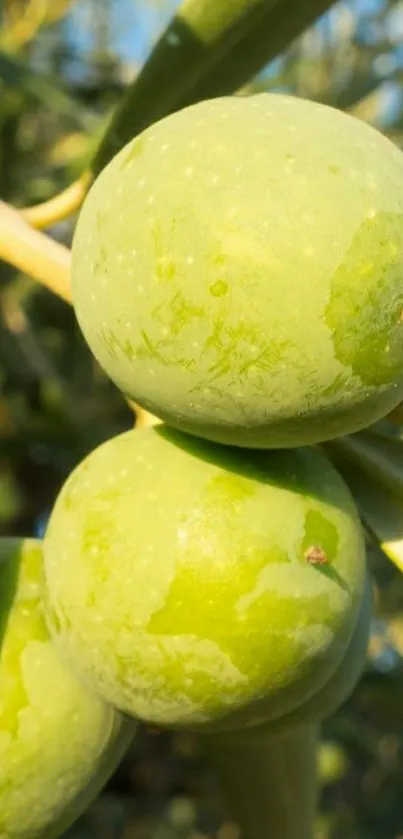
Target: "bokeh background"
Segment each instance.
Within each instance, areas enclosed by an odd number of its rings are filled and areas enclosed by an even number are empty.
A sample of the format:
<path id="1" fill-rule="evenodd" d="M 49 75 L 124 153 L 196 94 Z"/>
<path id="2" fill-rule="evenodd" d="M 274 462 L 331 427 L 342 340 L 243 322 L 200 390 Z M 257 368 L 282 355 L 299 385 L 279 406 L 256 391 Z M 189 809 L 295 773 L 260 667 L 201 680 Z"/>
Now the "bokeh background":
<path id="1" fill-rule="evenodd" d="M 84 170 L 115 104 L 140 68 L 178 3 L 171 0 L 4 0 L 0 6 L 0 198 L 20 208 L 46 200 L 71 183 Z M 41 535 L 56 492 L 67 474 L 84 455 L 103 440 L 131 426 L 134 418 L 118 393 L 105 378 L 84 344 L 69 306 L 0 261 L 0 534 Z M 374 578 L 375 614 L 367 667 L 351 699 L 323 727 L 318 757 L 321 799 L 316 828 L 317 839 L 403 839 L 403 577 L 376 547 L 367 545 Z M 335 105 L 373 124 L 403 148 L 403 2 L 399 0 L 353 0 L 338 3 L 248 86 L 248 90 L 285 91 Z M 142 728 L 131 751 L 98 800 L 67 834 L 72 839 L 205 839 L 237 839 L 237 829 L 227 811 L 215 777 L 195 737 L 162 733 Z M 70 245 L 75 218 L 48 231 L 59 241 Z"/>

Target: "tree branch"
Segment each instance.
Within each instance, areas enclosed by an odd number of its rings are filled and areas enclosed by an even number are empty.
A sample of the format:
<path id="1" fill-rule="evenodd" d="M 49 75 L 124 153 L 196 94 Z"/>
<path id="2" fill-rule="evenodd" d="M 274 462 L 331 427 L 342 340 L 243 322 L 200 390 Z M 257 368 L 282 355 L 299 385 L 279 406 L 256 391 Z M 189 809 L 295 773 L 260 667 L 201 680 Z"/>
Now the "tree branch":
<path id="1" fill-rule="evenodd" d="M 0 200 L 0 258 L 15 267 L 32 277 L 66 301 L 71 302 L 70 280 L 71 260 L 71 253 L 68 248 L 56 242 L 45 234 L 33 229 L 23 218 L 19 212 Z"/>

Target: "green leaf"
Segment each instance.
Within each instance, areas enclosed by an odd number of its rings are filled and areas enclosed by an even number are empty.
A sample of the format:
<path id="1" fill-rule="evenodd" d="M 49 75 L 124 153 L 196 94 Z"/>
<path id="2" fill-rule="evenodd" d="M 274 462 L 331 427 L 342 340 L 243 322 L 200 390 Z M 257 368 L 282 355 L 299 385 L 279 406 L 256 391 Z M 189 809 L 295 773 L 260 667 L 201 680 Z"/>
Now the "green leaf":
<path id="1" fill-rule="evenodd" d="M 331 454 L 334 453 L 355 466 L 366 476 L 375 480 L 379 486 L 394 493 L 403 504 L 403 442 L 369 429 L 355 434 L 326 443 L 323 448 Z"/>
<path id="2" fill-rule="evenodd" d="M 281 0 L 268 9 L 263 19 L 255 25 L 223 59 L 206 74 L 192 90 L 190 98 L 181 102 L 179 107 L 183 107 L 197 101 L 214 97 L 232 94 L 257 74 L 271 61 L 283 52 L 293 41 L 333 4 L 333 0 L 306 0 L 298 5 L 294 0 Z"/>
<path id="3" fill-rule="evenodd" d="M 109 125 L 92 163 L 92 171 L 95 177 L 109 161 L 127 142 L 154 122 L 183 107 L 201 100 L 235 92 L 284 49 L 319 16 L 333 4 L 336 0 L 308 0 L 298 3 L 292 0 L 198 0 L 184 0 L 163 34 L 145 65 L 123 98 Z"/>
<path id="4" fill-rule="evenodd" d="M 354 497 L 364 523 L 369 531 L 379 543 L 382 550 L 395 565 L 403 572 L 403 503 L 393 492 L 382 487 L 375 479 L 369 476 L 343 457 L 339 451 L 334 463 L 344 478 Z"/>
<path id="5" fill-rule="evenodd" d="M 393 422 L 387 417 L 375 423 L 370 427 L 371 433 L 377 436 L 383 438 L 401 440 L 403 439 L 402 430 L 402 426 L 398 425 Z"/>
<path id="6" fill-rule="evenodd" d="M 82 108 L 78 102 L 60 88 L 60 85 L 42 74 L 35 72 L 30 65 L 19 60 L 6 52 L 0 51 L 0 80 L 7 88 L 21 91 L 37 102 L 49 109 L 72 120 L 75 125 L 79 125 L 88 130 L 92 130 L 94 126 L 94 118 Z"/>

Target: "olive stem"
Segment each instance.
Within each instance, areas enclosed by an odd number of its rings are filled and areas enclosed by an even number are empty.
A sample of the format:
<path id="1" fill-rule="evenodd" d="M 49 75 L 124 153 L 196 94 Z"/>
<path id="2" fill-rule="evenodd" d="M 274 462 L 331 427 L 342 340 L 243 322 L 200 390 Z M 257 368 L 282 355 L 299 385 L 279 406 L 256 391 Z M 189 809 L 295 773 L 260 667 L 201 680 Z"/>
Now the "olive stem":
<path id="1" fill-rule="evenodd" d="M 25 221 L 37 230 L 42 230 L 52 226 L 70 217 L 80 209 L 90 185 L 90 176 L 88 172 L 84 172 L 84 174 L 65 189 L 50 199 L 34 206 L 21 209 L 20 212 Z"/>
<path id="2" fill-rule="evenodd" d="M 209 736 L 207 746 L 232 812 L 241 830 L 242 839 L 312 839 L 314 832 L 314 824 L 317 799 L 317 782 L 316 753 L 319 728 L 317 724 L 309 724 L 280 735 L 265 737 L 259 742 L 255 739 Z"/>
<path id="3" fill-rule="evenodd" d="M 39 230 L 40 226 L 47 224 L 51 219 L 52 210 L 50 201 L 48 208 L 43 204 L 43 218 L 39 215 L 34 219 L 39 229 L 34 229 L 25 219 L 21 213 L 0 200 L 0 260 L 4 260 L 16 268 L 25 272 L 68 303 L 72 304 L 70 284 L 71 264 L 71 251 Z M 158 424 L 159 420 L 144 410 L 136 407 L 133 403 L 127 400 L 130 406 L 137 416 L 137 426 L 142 427 Z M 61 212 L 60 219 L 68 206 L 68 201 L 62 212 L 62 201 L 59 208 Z M 83 177 L 81 183 L 83 190 L 86 184 Z"/>
<path id="4" fill-rule="evenodd" d="M 135 413 L 135 426 L 138 428 L 147 428 L 161 423 L 162 421 L 138 405 L 127 399 L 129 405 Z"/>

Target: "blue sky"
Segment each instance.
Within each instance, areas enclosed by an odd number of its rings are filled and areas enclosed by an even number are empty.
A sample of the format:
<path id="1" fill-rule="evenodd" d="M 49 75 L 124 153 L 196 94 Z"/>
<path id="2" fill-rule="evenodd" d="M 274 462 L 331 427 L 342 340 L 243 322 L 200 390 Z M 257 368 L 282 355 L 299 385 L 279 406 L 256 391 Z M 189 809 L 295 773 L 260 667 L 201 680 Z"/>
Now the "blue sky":
<path id="1" fill-rule="evenodd" d="M 150 51 L 153 41 L 157 38 L 179 3 L 177 0 L 115 0 L 110 3 L 111 13 L 111 35 L 112 47 L 124 61 L 135 64 L 142 63 Z M 94 7 L 93 3 L 86 0 L 83 0 L 73 7 L 67 23 L 68 34 L 76 49 L 87 51 L 91 45 L 91 28 L 86 25 L 93 13 Z"/>
<path id="2" fill-rule="evenodd" d="M 110 35 L 112 49 L 127 66 L 129 74 L 145 61 L 154 43 L 177 6 L 180 0 L 112 0 L 111 7 Z M 81 55 L 91 49 L 91 38 L 92 26 L 88 25 L 94 17 L 94 3 L 90 0 L 82 0 L 74 6 L 66 25 L 67 35 L 75 49 Z M 369 24 L 368 18 L 384 6 L 385 0 L 345 0 L 336 5 L 353 10 L 358 21 L 360 37 L 370 40 L 374 37 L 374 31 Z M 401 100 L 400 86 L 392 84 L 385 86 L 382 102 L 381 122 L 389 122 Z M 393 60 L 403 67 L 403 16 L 401 8 L 397 13 L 401 16 L 393 21 L 392 31 L 397 31 L 397 25 L 401 33 L 400 43 L 395 43 L 393 51 Z M 319 29 L 329 31 L 329 24 L 337 14 L 337 6 L 325 15 L 317 25 Z M 380 70 L 388 63 L 384 61 L 379 63 Z M 104 0 L 97 0 L 97 4 L 101 5 Z"/>

